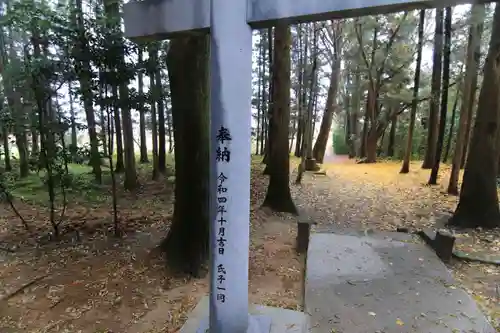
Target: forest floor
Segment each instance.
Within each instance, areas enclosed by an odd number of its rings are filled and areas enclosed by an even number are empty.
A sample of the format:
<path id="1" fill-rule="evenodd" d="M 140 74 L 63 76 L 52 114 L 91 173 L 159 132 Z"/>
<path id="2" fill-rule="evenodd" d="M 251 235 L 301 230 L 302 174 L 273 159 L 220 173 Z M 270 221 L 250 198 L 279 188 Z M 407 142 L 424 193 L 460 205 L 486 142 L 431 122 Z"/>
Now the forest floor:
<path id="1" fill-rule="evenodd" d="M 190 310 L 208 290 L 207 279 L 186 279 L 170 275 L 155 247 L 168 230 L 173 204 L 173 184 L 172 169 L 164 182 L 149 181 L 150 169 L 143 165 L 139 173 L 142 186 L 136 194 L 119 191 L 119 217 L 126 236 L 119 240 L 112 237 L 112 215 L 109 191 L 109 177 L 105 176 L 105 186 L 90 185 L 87 167 L 71 166 L 76 188 L 68 191 L 69 203 L 61 226 L 78 226 L 82 233 L 69 232 L 59 243 L 49 241 L 46 235 L 50 230 L 46 200 L 41 182 L 36 175 L 22 182 L 16 179 L 10 181 L 17 209 L 34 230 L 30 237 L 7 204 L 0 204 L 0 246 L 14 252 L 0 250 L 0 332 L 58 332 L 107 333 L 178 332 Z M 399 226 L 421 228 L 439 223 L 453 212 L 458 198 L 445 195 L 441 186 L 425 187 L 428 173 L 415 162 L 409 175 L 398 175 L 399 163 L 386 162 L 373 165 L 358 165 L 344 159 L 337 159 L 325 165 L 327 176 L 307 174 L 301 186 L 291 185 L 293 197 L 303 214 L 308 214 L 318 223 L 358 229 L 393 230 Z M 261 175 L 261 165 L 256 158 L 252 175 L 250 274 L 250 300 L 255 303 L 300 310 L 302 301 L 303 258 L 295 254 L 294 247 L 297 217 L 269 212 L 260 208 L 267 186 L 267 179 Z M 500 268 L 496 266 L 454 261 L 450 267 L 457 278 L 491 318 L 500 320 L 499 294 Z M 500 238 L 498 234 L 474 231 L 459 238 L 459 246 L 465 251 L 498 250 Z M 448 170 L 444 168 L 440 178 L 445 184 Z M 45 245 L 37 246 L 32 240 L 36 236 Z M 298 161 L 292 160 L 293 170 Z"/>
<path id="2" fill-rule="evenodd" d="M 458 197 L 445 194 L 449 178 L 450 166 L 441 165 L 437 186 L 427 186 L 430 170 L 421 170 L 421 161 L 411 162 L 410 174 L 400 175 L 401 162 L 386 161 L 374 164 L 357 164 L 352 160 L 340 156 L 322 166 L 327 175 L 311 175 L 305 178 L 302 187 L 292 187 L 296 204 L 302 208 L 302 213 L 310 216 L 320 225 L 333 225 L 337 227 L 364 230 L 396 231 L 397 227 L 405 227 L 411 230 L 434 229 L 443 227 L 453 213 L 458 202 Z M 486 264 L 455 259 L 448 265 L 456 279 L 478 304 L 500 332 L 500 265 Z M 479 230 L 456 231 L 456 248 L 464 253 L 500 262 L 500 230 L 489 231 Z"/>

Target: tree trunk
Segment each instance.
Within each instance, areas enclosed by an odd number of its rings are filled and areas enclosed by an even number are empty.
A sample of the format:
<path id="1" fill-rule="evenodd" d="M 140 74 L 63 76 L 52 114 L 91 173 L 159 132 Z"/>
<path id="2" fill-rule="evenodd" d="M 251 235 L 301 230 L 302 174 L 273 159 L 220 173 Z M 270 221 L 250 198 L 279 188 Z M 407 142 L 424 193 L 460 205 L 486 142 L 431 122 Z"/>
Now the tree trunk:
<path id="1" fill-rule="evenodd" d="M 199 276 L 204 272 L 203 267 L 209 256 L 209 198 L 210 194 L 209 183 L 210 168 L 209 147 L 210 137 L 208 103 L 208 75 L 209 45 L 208 36 L 194 36 L 172 40 L 167 56 L 167 64 L 170 83 L 175 146 L 175 174 L 176 178 L 174 211 L 173 222 L 166 238 L 162 243 L 162 248 L 165 252 L 168 266 L 175 270 L 195 276 Z"/>
<path id="2" fill-rule="evenodd" d="M 480 69 L 481 49 L 481 41 L 475 44 L 476 47 L 474 51 L 474 59 L 476 66 L 475 70 L 475 74 L 472 79 L 472 83 L 471 94 L 469 101 L 469 112 L 467 121 L 467 125 L 465 137 L 464 150 L 460 167 L 462 170 L 465 166 L 466 160 L 468 153 L 468 148 L 470 144 L 470 135 L 473 123 L 474 110 L 476 103 L 476 93 L 478 86 L 478 73 Z M 478 24 L 476 31 L 476 40 L 482 40 L 482 36 L 484 28 L 484 20 L 480 20 Z"/>
<path id="3" fill-rule="evenodd" d="M 330 136 L 334 113 L 336 106 L 335 100 L 336 101 L 339 84 L 341 67 L 341 53 L 340 44 L 341 46 L 340 36 L 335 35 L 334 56 L 332 70 L 330 77 L 330 84 L 327 95 L 326 105 L 319 131 L 313 150 L 313 158 L 315 158 L 318 163 L 323 163 L 324 157 L 329 136 Z"/>
<path id="4" fill-rule="evenodd" d="M 394 157 L 395 151 L 394 147 L 395 145 L 396 136 L 397 124 L 397 115 L 396 112 L 391 121 L 391 125 L 390 129 L 388 146 L 387 151 L 387 156 L 390 157 Z"/>
<path id="5" fill-rule="evenodd" d="M 270 79 L 269 84 L 269 92 L 268 96 L 269 104 L 268 102 L 267 123 L 267 128 L 264 157 L 262 162 L 266 164 L 263 174 L 268 175 L 270 171 L 269 161 L 270 159 L 269 157 L 271 149 L 272 144 L 271 140 L 274 136 L 273 131 L 272 121 L 273 113 L 273 105 L 274 101 L 273 98 L 274 85 L 272 77 L 273 73 L 274 64 L 273 45 L 273 28 L 267 28 L 268 44 L 269 68 L 269 75 Z"/>
<path id="6" fill-rule="evenodd" d="M 99 153 L 99 142 L 96 129 L 96 125 L 93 104 L 93 98 L 91 77 L 92 75 L 90 61 L 90 55 L 88 49 L 88 41 L 85 32 L 83 14 L 83 5 L 81 0 L 76 0 L 76 5 L 77 9 L 76 20 L 78 28 L 78 45 L 76 48 L 79 52 L 78 66 L 77 75 L 78 75 L 83 99 L 83 104 L 87 121 L 90 144 L 90 162 L 96 183 L 101 183 L 102 181 L 101 161 Z"/>
<path id="7" fill-rule="evenodd" d="M 361 136 L 360 141 L 361 139 L 360 152 L 360 157 L 364 159 L 367 155 L 367 144 L 368 130 L 369 118 L 368 109 L 369 111 L 368 104 L 368 100 L 365 104 L 365 108 L 363 118 L 363 124 Z"/>
<path id="8" fill-rule="evenodd" d="M 456 113 L 458 106 L 458 101 L 460 96 L 460 92 L 457 88 L 454 101 L 452 109 L 451 121 L 447 139 L 445 152 L 442 161 L 445 164 L 448 160 L 451 147 L 452 140 L 455 123 Z"/>
<path id="9" fill-rule="evenodd" d="M 263 206 L 267 206 L 276 211 L 288 212 L 296 214 L 297 210 L 292 200 L 289 185 L 289 167 L 288 140 L 290 109 L 290 54 L 291 36 L 290 29 L 286 23 L 277 23 L 275 30 L 275 55 L 273 61 L 272 79 L 273 93 L 273 108 L 270 126 L 272 126 L 272 133 L 270 130 L 270 140 L 272 143 L 269 153 L 269 161 L 268 165 L 270 173 L 269 184 Z"/>
<path id="10" fill-rule="evenodd" d="M 318 82 L 318 58 L 319 54 L 318 47 L 319 49 L 318 40 L 318 26 L 315 22 L 312 26 L 313 32 L 312 66 L 308 82 L 309 84 L 309 94 L 304 94 L 304 102 L 306 95 L 308 98 L 306 107 L 307 113 L 306 124 L 307 128 L 304 132 L 304 145 L 303 152 L 306 156 L 307 163 L 305 165 L 305 170 L 310 171 L 314 171 L 317 167 L 316 161 L 313 158 L 313 142 L 315 118 L 314 110 L 315 100 L 315 93 Z"/>
<path id="11" fill-rule="evenodd" d="M 366 156 L 365 163 L 375 163 L 377 158 L 377 152 L 378 138 L 379 138 L 375 128 L 375 126 L 368 131 L 366 139 Z"/>
<path id="12" fill-rule="evenodd" d="M 133 134 L 133 128 L 130 110 L 128 106 L 128 95 L 129 95 L 127 83 L 125 83 L 120 85 L 120 98 L 122 101 L 122 112 L 123 138 L 124 144 L 124 157 L 125 167 L 124 188 L 127 190 L 131 190 L 136 189 L 138 185 L 136 169 Z"/>
<path id="13" fill-rule="evenodd" d="M 145 119 L 145 115 L 143 110 L 139 111 L 140 120 L 139 124 L 140 128 L 140 163 L 149 163 L 146 139 L 146 130 Z M 142 105 L 141 108 L 143 107 Z"/>
<path id="14" fill-rule="evenodd" d="M 2 136 L 4 148 L 4 159 L 5 171 L 12 171 L 11 160 L 9 144 L 9 130 L 8 132 L 7 127 L 4 123 L 2 126 Z"/>
<path id="15" fill-rule="evenodd" d="M 358 120 L 360 112 L 360 94 L 361 89 L 360 88 L 361 76 L 359 71 L 357 67 L 356 67 L 354 75 L 353 87 L 353 91 L 351 101 L 351 114 L 352 118 L 351 123 L 352 128 L 351 131 L 351 147 L 349 157 L 354 158 L 360 155 L 360 143 L 359 122 Z"/>
<path id="16" fill-rule="evenodd" d="M 161 71 L 159 68 L 156 73 L 156 85 L 158 100 L 158 107 L 157 112 L 158 112 L 159 146 L 159 152 L 158 150 L 159 158 L 159 169 L 161 173 L 166 172 L 166 138 L 165 115 L 165 108 L 163 88 L 163 84 L 161 78 Z"/>
<path id="17" fill-rule="evenodd" d="M 36 128 L 37 127 L 32 127 L 31 132 L 31 153 L 30 157 L 32 158 L 38 156 L 39 154 L 40 146 L 39 148 L 39 143 L 38 132 Z"/>
<path id="18" fill-rule="evenodd" d="M 119 98 L 122 120 L 123 141 L 125 173 L 124 178 L 124 188 L 127 190 L 131 190 L 136 189 L 138 185 L 136 168 L 133 127 L 131 113 L 130 109 L 128 81 L 123 79 L 120 74 L 126 70 L 125 54 L 123 53 L 118 56 L 115 67 L 118 73 L 117 78 L 119 78 Z M 122 37 L 121 28 L 119 24 L 120 20 L 119 2 L 112 0 L 104 0 L 104 9 L 108 19 L 108 27 L 116 36 L 118 38 Z M 125 46 L 121 45 L 121 49 L 125 50 Z M 123 43 L 119 38 L 119 44 Z"/>
<path id="19" fill-rule="evenodd" d="M 297 157 L 301 157 L 302 153 L 302 147 L 303 143 L 302 142 L 303 138 L 303 134 L 305 125 L 303 117 L 301 114 L 302 113 L 301 108 L 302 107 L 299 107 L 297 112 L 299 113 L 298 117 L 296 133 L 296 139 L 295 143 L 294 156 Z"/>
<path id="20" fill-rule="evenodd" d="M 174 147 L 173 136 L 172 115 L 172 111 L 171 108 L 166 108 L 166 112 L 165 112 L 167 128 L 168 144 L 169 148 L 168 149 L 168 154 L 172 154 L 173 152 Z"/>
<path id="21" fill-rule="evenodd" d="M 452 166 L 447 192 L 453 195 L 458 195 L 458 182 L 461 165 L 467 144 L 466 139 L 467 132 L 470 127 L 470 123 L 473 105 L 470 100 L 474 98 L 473 90 L 474 78 L 477 77 L 478 58 L 474 55 L 478 44 L 482 43 L 481 42 L 479 29 L 480 31 L 485 15 L 485 5 L 474 5 L 471 14 L 471 23 L 469 31 L 466 60 L 465 77 L 463 83 L 463 97 L 460 114 Z"/>
<path id="22" fill-rule="evenodd" d="M 449 88 L 450 66 L 452 18 L 452 11 L 451 7 L 446 7 L 445 26 L 444 51 L 443 68 L 443 77 L 442 88 L 441 105 L 438 136 L 434 161 L 428 184 L 431 185 L 437 185 L 438 176 L 441 158 L 446 127 L 446 118 L 448 110 L 448 94 Z"/>
<path id="23" fill-rule="evenodd" d="M 125 168 L 123 156 L 124 156 L 123 149 L 122 129 L 121 120 L 120 109 L 118 105 L 119 98 L 118 93 L 118 89 L 116 85 L 113 85 L 112 88 L 113 102 L 113 106 L 114 120 L 116 140 L 117 150 L 116 149 L 117 158 L 115 168 L 115 173 L 120 173 L 124 172 Z"/>
<path id="24" fill-rule="evenodd" d="M 263 155 L 264 153 L 265 142 L 267 137 L 267 121 L 266 123 L 267 116 L 268 104 L 267 87 L 267 83 L 268 79 L 266 75 L 266 53 L 264 48 L 266 44 L 263 44 L 262 65 L 262 77 L 263 83 L 261 89 L 262 89 L 261 93 L 262 99 L 262 117 L 261 121 L 260 144 L 260 155 Z M 266 34 L 262 33 L 261 37 L 265 42 L 270 43 L 267 39 Z"/>
<path id="25" fill-rule="evenodd" d="M 159 169 L 158 140 L 158 134 L 157 117 L 156 106 L 157 98 L 155 92 L 155 70 L 154 66 L 156 65 L 155 52 L 155 45 L 150 45 L 148 51 L 150 58 L 148 61 L 148 71 L 150 82 L 149 86 L 152 87 L 152 91 L 150 103 L 151 109 L 152 134 L 153 164 L 152 179 L 156 181 L 159 177 L 160 172 Z"/>
<path id="26" fill-rule="evenodd" d="M 72 91 L 72 83 L 70 80 L 68 83 L 69 106 L 70 110 L 71 132 L 71 142 L 70 153 L 71 153 L 74 158 L 75 156 L 78 148 L 77 133 L 76 114 L 74 108 L 73 98 Z"/>
<path id="27" fill-rule="evenodd" d="M 103 151 L 104 156 L 108 156 L 108 148 L 106 136 L 106 121 L 104 113 L 105 106 L 101 104 L 100 108 L 100 112 L 99 116 L 100 126 L 101 132 L 100 130 L 99 136 L 102 143 Z M 99 94 L 102 98 L 102 94 L 100 91 Z"/>
<path id="28" fill-rule="evenodd" d="M 140 97 L 139 114 L 140 120 L 139 118 L 140 140 L 140 163 L 149 163 L 147 147 L 146 136 L 146 130 L 144 105 L 144 101 L 142 98 L 144 94 L 143 87 L 144 89 L 143 77 L 143 73 L 141 69 L 138 74 L 138 93 Z M 138 56 L 138 62 L 141 67 L 143 64 L 143 47 L 139 45 Z"/>
<path id="29" fill-rule="evenodd" d="M 261 62 L 263 62 L 263 58 L 264 50 L 262 37 L 258 45 L 259 53 L 257 63 L 257 107 L 256 105 L 257 111 L 257 124 L 255 132 L 255 155 L 259 155 L 260 135 L 261 127 L 262 111 L 262 107 L 263 103 L 261 93 L 262 89 L 261 88 L 263 84 L 263 78 L 262 71 Z"/>
<path id="30" fill-rule="evenodd" d="M 418 37 L 417 56 L 415 73 L 414 80 L 413 94 L 408 134 L 404 158 L 402 166 L 400 173 L 409 173 L 410 162 L 413 150 L 413 138 L 415 126 L 416 119 L 416 115 L 418 104 L 418 99 L 420 82 L 421 64 L 422 60 L 423 40 L 424 34 L 425 14 L 425 10 L 421 10 L 420 13 L 418 30 Z"/>
<path id="31" fill-rule="evenodd" d="M 306 96 L 305 79 L 306 62 L 308 49 L 308 33 L 306 28 L 305 35 L 304 35 L 303 24 L 298 26 L 298 37 L 297 35 L 299 46 L 298 73 L 297 106 L 297 126 L 295 147 L 294 156 L 297 157 L 301 157 L 302 155 L 303 139 L 304 141 L 303 135 L 305 131 L 305 127 L 306 125 L 304 119 L 305 105 L 305 100 Z"/>
<path id="32" fill-rule="evenodd" d="M 366 116 L 365 121 L 367 122 L 366 127 L 365 146 L 365 150 L 366 156 L 365 163 L 375 163 L 377 156 L 377 148 L 379 136 L 377 129 L 377 124 L 376 115 L 378 114 L 377 107 L 377 97 L 376 88 L 374 87 L 375 83 L 369 83 L 366 106 Z"/>
<path id="33" fill-rule="evenodd" d="M 438 117 L 440 97 L 442 64 L 443 44 L 443 9 L 436 9 L 435 22 L 435 32 L 433 56 L 433 66 L 431 84 L 431 94 L 428 124 L 427 145 L 422 169 L 429 169 L 433 167 L 436 154 L 438 131 Z"/>
<path id="34" fill-rule="evenodd" d="M 459 227 L 473 228 L 478 227 L 489 228 L 500 227 L 500 214 L 496 180 L 499 155 L 499 131 L 500 105 L 498 97 L 500 93 L 500 65 L 498 61 L 500 54 L 500 6 L 496 6 L 493 21 L 492 32 L 489 49 L 483 72 L 484 77 L 479 97 L 478 109 L 471 141 L 469 154 L 466 163 L 459 203 L 453 216 L 450 220 L 450 224 Z"/>

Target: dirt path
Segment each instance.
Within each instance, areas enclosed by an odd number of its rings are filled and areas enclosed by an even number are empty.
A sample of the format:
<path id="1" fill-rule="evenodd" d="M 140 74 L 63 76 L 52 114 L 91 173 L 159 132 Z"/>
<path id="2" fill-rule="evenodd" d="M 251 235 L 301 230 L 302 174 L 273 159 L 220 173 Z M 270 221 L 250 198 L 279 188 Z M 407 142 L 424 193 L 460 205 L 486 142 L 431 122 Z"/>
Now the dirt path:
<path id="1" fill-rule="evenodd" d="M 412 163 L 410 174 L 399 175 L 400 163 L 357 164 L 345 158 L 337 156 L 325 165 L 326 175 L 307 174 L 301 186 L 292 185 L 292 192 L 295 202 L 304 214 L 308 215 L 320 225 L 333 225 L 340 228 L 350 228 L 358 230 L 375 230 L 394 231 L 398 227 L 421 228 L 442 226 L 452 214 L 457 204 L 458 197 L 446 195 L 444 186 L 448 183 L 449 168 L 443 167 L 440 173 L 440 185 L 431 187 L 426 185 L 430 171 L 420 169 L 420 162 Z M 480 305 L 485 312 L 500 326 L 500 267 L 492 265 L 474 264 L 456 261 L 450 267 L 458 280 L 462 282 L 463 286 Z M 500 231 L 489 234 L 478 231 L 472 231 L 459 237 L 461 249 L 474 252 L 484 249 L 500 253 Z M 489 236 L 488 241 L 481 241 Z"/>

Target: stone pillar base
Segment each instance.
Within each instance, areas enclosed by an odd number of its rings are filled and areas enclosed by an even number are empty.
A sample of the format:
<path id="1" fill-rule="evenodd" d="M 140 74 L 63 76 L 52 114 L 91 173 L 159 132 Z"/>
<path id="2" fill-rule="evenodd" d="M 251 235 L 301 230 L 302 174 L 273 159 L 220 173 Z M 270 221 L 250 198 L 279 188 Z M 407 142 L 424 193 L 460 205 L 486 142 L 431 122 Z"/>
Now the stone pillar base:
<path id="1" fill-rule="evenodd" d="M 248 333 L 307 333 L 309 326 L 309 318 L 305 313 L 286 309 L 251 304 L 249 307 L 249 322 Z M 189 314 L 188 319 L 181 329 L 179 333 L 209 333 L 208 328 L 209 298 L 205 295 L 199 302 L 192 312 Z"/>

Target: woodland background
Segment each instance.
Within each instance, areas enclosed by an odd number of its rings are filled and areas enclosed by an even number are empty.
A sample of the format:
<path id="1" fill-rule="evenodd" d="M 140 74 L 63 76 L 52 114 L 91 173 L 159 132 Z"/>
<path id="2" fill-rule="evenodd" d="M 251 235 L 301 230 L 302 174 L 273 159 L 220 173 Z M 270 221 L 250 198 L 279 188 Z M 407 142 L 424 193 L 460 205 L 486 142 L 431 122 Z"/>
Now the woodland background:
<path id="1" fill-rule="evenodd" d="M 208 179 L 209 173 L 208 36 L 189 36 L 168 41 L 137 44 L 123 38 L 120 1 L 110 0 L 3 0 L 1 9 L 0 50 L 1 213 L 0 234 L 1 300 L 10 306 L 1 308 L 0 330 L 44 332 L 80 329 L 90 332 L 109 329 L 139 333 L 138 323 L 149 324 L 167 308 L 171 315 L 161 329 L 174 333 L 199 295 L 206 291 L 205 266 L 208 255 Z M 466 228 L 459 249 L 497 255 L 500 245 L 497 176 L 500 159 L 500 66 L 500 8 L 489 4 L 407 12 L 271 28 L 255 31 L 252 115 L 252 236 L 250 289 L 255 300 L 300 309 L 300 278 L 304 259 L 293 251 L 297 215 L 340 226 L 387 230 L 445 226 Z M 498 267 L 490 264 L 456 264 L 456 275 L 494 321 L 499 316 Z"/>

